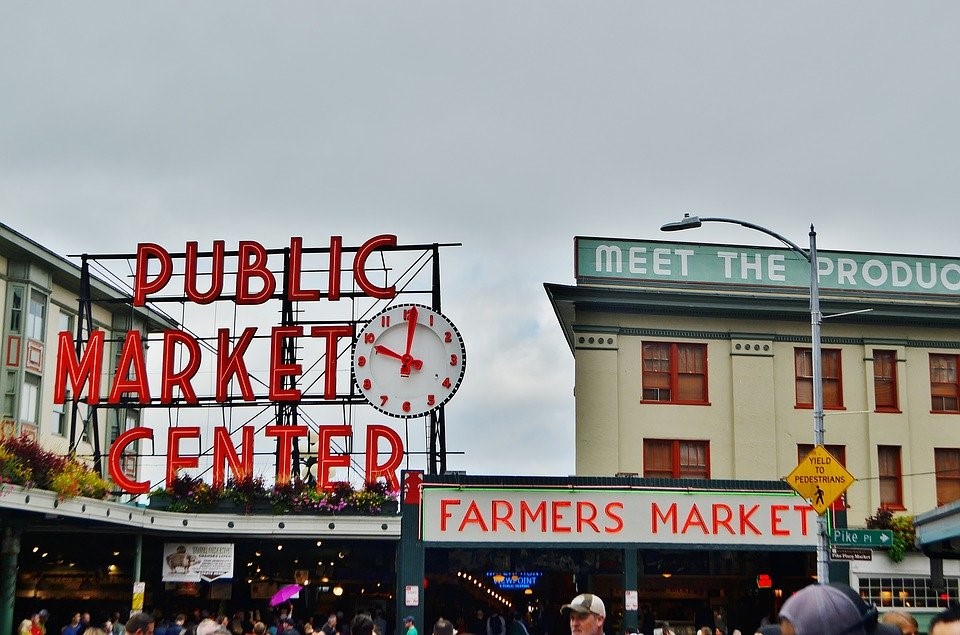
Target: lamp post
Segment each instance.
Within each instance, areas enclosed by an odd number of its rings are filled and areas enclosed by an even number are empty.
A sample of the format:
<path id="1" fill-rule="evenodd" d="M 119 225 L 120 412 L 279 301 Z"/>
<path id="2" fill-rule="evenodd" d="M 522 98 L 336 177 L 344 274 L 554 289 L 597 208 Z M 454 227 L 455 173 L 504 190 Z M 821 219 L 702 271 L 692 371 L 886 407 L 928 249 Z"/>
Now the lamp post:
<path id="1" fill-rule="evenodd" d="M 821 331 L 822 315 L 820 309 L 817 264 L 816 233 L 811 223 L 809 234 L 809 249 L 805 250 L 783 236 L 765 227 L 745 221 L 735 219 L 718 217 L 701 217 L 685 214 L 682 220 L 661 225 L 661 231 L 678 231 L 702 227 L 703 222 L 714 222 L 735 224 L 764 233 L 778 240 L 803 257 L 809 263 L 810 277 L 809 287 L 810 305 L 813 384 L 813 412 L 814 446 L 823 445 L 824 437 L 823 388 L 821 350 Z M 820 514 L 817 520 L 817 575 L 819 583 L 829 583 L 827 539 L 827 527 L 825 515 Z"/>

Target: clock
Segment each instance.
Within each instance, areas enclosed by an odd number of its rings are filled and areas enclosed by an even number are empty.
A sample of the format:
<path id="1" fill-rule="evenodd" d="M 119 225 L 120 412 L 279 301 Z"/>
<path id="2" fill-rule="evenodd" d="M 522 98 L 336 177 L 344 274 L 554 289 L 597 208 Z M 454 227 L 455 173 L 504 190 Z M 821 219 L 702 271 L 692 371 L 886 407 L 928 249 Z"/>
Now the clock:
<path id="1" fill-rule="evenodd" d="M 465 348 L 459 331 L 444 315 L 425 306 L 417 304 L 399 304 L 387 308 L 372 318 L 359 334 L 354 345 L 352 367 L 358 389 L 372 406 L 387 415 L 403 418 L 411 418 L 426 415 L 449 401 L 458 389 L 465 371 Z"/>

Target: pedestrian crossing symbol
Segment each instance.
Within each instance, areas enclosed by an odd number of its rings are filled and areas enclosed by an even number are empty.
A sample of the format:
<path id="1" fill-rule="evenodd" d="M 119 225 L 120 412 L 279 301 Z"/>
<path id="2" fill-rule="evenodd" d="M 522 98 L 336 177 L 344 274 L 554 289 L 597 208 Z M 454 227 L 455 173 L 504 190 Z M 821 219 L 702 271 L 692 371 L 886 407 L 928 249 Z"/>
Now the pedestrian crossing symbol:
<path id="1" fill-rule="evenodd" d="M 839 461 L 828 452 L 824 446 L 818 444 L 800 462 L 797 466 L 786 478 L 787 482 L 796 492 L 809 501 L 819 515 L 823 514 L 838 497 L 856 480 L 843 466 Z"/>

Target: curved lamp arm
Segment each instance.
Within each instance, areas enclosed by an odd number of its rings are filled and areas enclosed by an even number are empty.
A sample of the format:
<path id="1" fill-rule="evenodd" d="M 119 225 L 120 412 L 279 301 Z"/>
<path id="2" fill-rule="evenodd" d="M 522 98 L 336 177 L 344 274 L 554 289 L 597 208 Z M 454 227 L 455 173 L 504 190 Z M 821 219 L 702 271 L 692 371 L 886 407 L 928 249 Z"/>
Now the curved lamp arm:
<path id="1" fill-rule="evenodd" d="M 697 228 L 701 227 L 703 222 L 718 222 L 734 224 L 749 228 L 766 234 L 780 241 L 789 247 L 794 251 L 802 255 L 807 261 L 812 263 L 811 255 L 809 251 L 802 248 L 785 237 L 765 227 L 746 221 L 728 218 L 718 217 L 701 217 L 684 214 L 683 220 L 675 222 L 667 223 L 661 226 L 661 231 L 669 232 Z M 810 230 L 813 231 L 812 225 Z"/>

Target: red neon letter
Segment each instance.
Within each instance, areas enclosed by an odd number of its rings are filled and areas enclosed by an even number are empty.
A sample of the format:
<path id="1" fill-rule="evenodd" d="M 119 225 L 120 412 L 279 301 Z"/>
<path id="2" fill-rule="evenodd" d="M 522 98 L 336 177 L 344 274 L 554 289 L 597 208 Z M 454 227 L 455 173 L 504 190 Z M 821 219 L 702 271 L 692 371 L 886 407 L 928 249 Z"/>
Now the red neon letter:
<path id="1" fill-rule="evenodd" d="M 771 515 L 771 533 L 775 536 L 790 536 L 790 531 L 782 527 L 783 519 L 781 513 L 789 510 L 789 505 L 771 505 L 770 511 Z"/>
<path id="2" fill-rule="evenodd" d="M 218 425 L 214 430 L 212 483 L 214 488 L 221 488 L 224 484 L 224 461 L 226 460 L 235 479 L 240 480 L 253 477 L 253 462 L 254 426 L 242 426 L 241 433 L 242 457 L 237 454 L 231 440 L 228 428 Z"/>
<path id="3" fill-rule="evenodd" d="M 380 235 L 366 241 L 358 250 L 354 262 L 353 270 L 355 279 L 358 285 L 369 297 L 383 299 L 390 299 L 396 296 L 396 286 L 384 287 L 379 287 L 371 283 L 366 273 L 366 261 L 372 251 L 387 246 L 395 246 L 398 238 L 394 235 Z"/>
<path id="4" fill-rule="evenodd" d="M 299 375 L 302 371 L 302 365 L 298 363 L 286 364 L 282 363 L 283 357 L 283 350 L 286 338 L 303 336 L 303 328 L 298 326 L 290 326 L 286 327 L 273 327 L 271 337 L 269 398 L 274 401 L 297 401 L 301 395 L 301 391 L 296 388 L 283 389 L 283 381 L 284 377 Z"/>
<path id="5" fill-rule="evenodd" d="M 81 361 L 78 361 L 71 334 L 66 331 L 60 332 L 58 340 L 58 350 L 54 392 L 54 403 L 63 404 L 66 399 L 66 381 L 68 376 L 75 395 L 79 395 L 85 384 L 89 383 L 87 392 L 86 403 L 91 404 L 99 404 L 99 390 L 102 365 L 104 334 L 103 330 L 96 330 L 91 333 Z"/>
<path id="6" fill-rule="evenodd" d="M 337 350 L 339 337 L 352 337 L 352 327 L 348 325 L 335 325 L 331 326 L 312 326 L 311 331 L 311 337 L 326 337 L 325 360 L 324 399 L 331 400 L 336 399 L 336 384 L 338 351 Z"/>
<path id="7" fill-rule="evenodd" d="M 137 394 L 141 404 L 150 403 L 150 396 L 142 341 L 139 331 L 132 330 L 127 332 L 126 337 L 117 366 L 114 382 L 107 403 L 114 404 L 119 403 L 123 393 L 131 392 Z M 132 371 L 133 378 L 130 377 Z"/>
<path id="8" fill-rule="evenodd" d="M 333 426 L 320 426 L 319 430 L 317 474 L 317 489 L 321 491 L 332 489 L 330 474 L 330 470 L 338 467 L 345 468 L 349 467 L 350 458 L 348 454 L 332 454 L 331 441 L 333 437 L 340 437 L 349 438 L 351 434 L 351 427 L 347 425 L 335 425 Z"/>
<path id="9" fill-rule="evenodd" d="M 194 241 L 187 242 L 184 268 L 184 286 L 185 294 L 191 301 L 202 305 L 212 303 L 222 294 L 223 286 L 224 262 L 225 244 L 223 240 L 218 240 L 213 242 L 213 249 L 210 275 L 211 279 L 210 289 L 205 293 L 201 294 L 197 289 L 198 268 L 197 264 L 198 254 L 198 243 Z"/>
<path id="10" fill-rule="evenodd" d="M 135 427 L 120 434 L 115 440 L 111 446 L 108 457 L 108 469 L 112 480 L 123 490 L 131 494 L 143 494 L 150 491 L 150 481 L 137 481 L 127 478 L 122 469 L 121 462 L 126 447 L 131 443 L 139 439 L 153 439 L 153 429 L 145 427 Z"/>
<path id="11" fill-rule="evenodd" d="M 622 531 L 624 527 L 624 522 L 622 517 L 616 511 L 622 511 L 624 506 L 622 502 L 611 502 L 606 505 L 604 510 L 605 514 L 610 520 L 614 521 L 614 525 L 611 527 L 605 527 L 604 531 L 607 533 L 618 533 Z"/>
<path id="12" fill-rule="evenodd" d="M 461 505 L 461 499 L 441 499 L 440 503 L 441 507 L 440 531 L 446 531 L 447 527 L 447 519 L 452 518 L 452 513 L 447 511 L 447 508 L 452 505 Z"/>
<path id="13" fill-rule="evenodd" d="M 385 477 L 388 487 L 392 491 L 399 491 L 400 485 L 396 470 L 400 467 L 403 457 L 403 444 L 400 435 L 392 429 L 384 425 L 368 425 L 366 432 L 366 455 L 365 478 L 366 482 L 374 482 L 381 476 Z M 379 464 L 379 439 L 386 439 L 390 446 L 389 455 L 385 463 Z"/>
<path id="14" fill-rule="evenodd" d="M 291 474 L 291 461 L 289 460 L 292 456 L 292 439 L 308 435 L 308 428 L 305 426 L 273 425 L 264 427 L 264 434 L 269 437 L 276 437 L 278 446 L 277 454 L 278 458 L 276 469 L 276 482 L 282 484 L 289 483 Z"/>
<path id="15" fill-rule="evenodd" d="M 136 263 L 133 302 L 134 306 L 144 306 L 148 294 L 156 292 L 163 288 L 170 279 L 173 269 L 172 259 L 169 253 L 160 246 L 153 243 L 142 243 L 138 245 Z M 160 266 L 159 272 L 153 280 L 148 281 L 149 271 L 149 261 L 151 257 L 158 259 Z"/>
<path id="16" fill-rule="evenodd" d="M 182 396 L 187 403 L 198 403 L 198 398 L 190 382 L 199 369 L 201 353 L 199 343 L 191 335 L 179 330 L 164 330 L 162 367 L 161 376 L 161 403 L 171 403 L 173 399 L 173 388 L 178 385 Z M 175 357 L 178 350 L 177 344 L 183 344 L 188 355 L 187 360 L 182 370 L 178 373 L 174 371 Z"/>
<path id="17" fill-rule="evenodd" d="M 268 254 L 264 247 L 255 241 L 241 241 L 239 245 L 238 266 L 236 277 L 236 305 L 259 304 L 267 301 L 274 292 L 276 287 L 275 279 L 267 267 Z M 257 293 L 250 292 L 249 285 L 251 278 L 259 278 L 263 284 L 263 288 Z"/>
<path id="18" fill-rule="evenodd" d="M 302 274 L 302 237 L 292 237 L 289 252 L 288 287 L 286 290 L 287 298 L 292 301 L 315 301 L 320 299 L 320 291 L 316 289 L 304 290 L 300 289 L 300 285 Z"/>
<path id="19" fill-rule="evenodd" d="M 229 329 L 218 329 L 218 336 L 216 390 L 216 401 L 224 403 L 227 399 L 227 390 L 231 377 L 235 377 L 244 400 L 251 401 L 255 399 L 250 380 L 243 358 L 245 352 L 257 331 L 257 327 L 247 327 L 240 337 L 232 353 L 228 353 L 230 335 Z"/>
<path id="20" fill-rule="evenodd" d="M 180 468 L 194 468 L 198 466 L 198 457 L 181 457 L 179 451 L 180 440 L 186 438 L 200 438 L 200 427 L 186 426 L 184 427 L 172 427 L 168 429 L 167 452 L 166 481 L 166 487 L 170 487 Z"/>
<path id="21" fill-rule="evenodd" d="M 331 301 L 336 301 L 340 299 L 340 282 L 341 268 L 342 236 L 331 236 L 329 256 L 329 276 L 327 298 Z"/>

